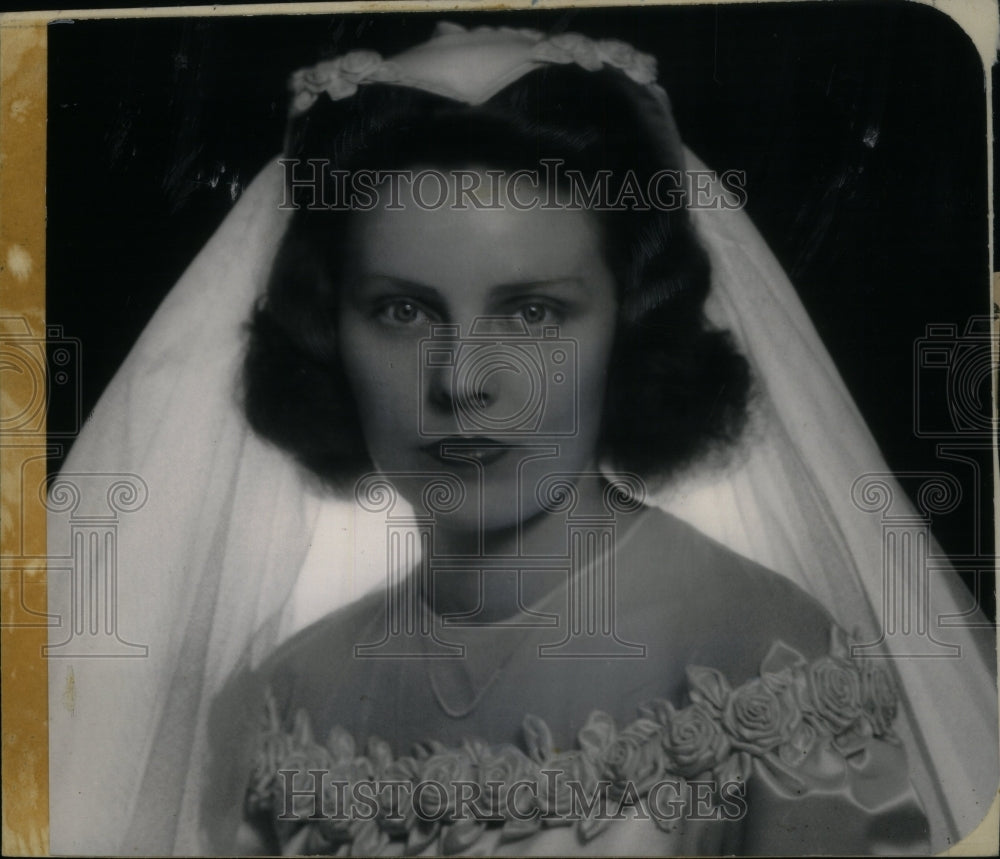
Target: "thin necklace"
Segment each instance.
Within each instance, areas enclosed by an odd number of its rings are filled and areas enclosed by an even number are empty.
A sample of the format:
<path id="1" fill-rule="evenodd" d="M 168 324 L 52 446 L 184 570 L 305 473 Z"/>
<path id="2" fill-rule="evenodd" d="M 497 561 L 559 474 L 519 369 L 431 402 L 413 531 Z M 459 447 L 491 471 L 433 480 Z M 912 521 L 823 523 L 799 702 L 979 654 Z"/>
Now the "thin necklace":
<path id="1" fill-rule="evenodd" d="M 453 718 L 462 718 L 474 711 L 482 699 L 496 681 L 520 647 L 516 644 L 507 648 L 505 654 L 486 680 L 465 706 L 456 706 L 449 703 L 440 688 L 437 673 L 454 671 L 458 666 L 458 660 L 445 660 L 435 659 L 427 660 L 427 670 L 430 686 L 436 700 L 446 714 Z M 643 508 L 643 512 L 634 519 L 616 542 L 615 549 L 616 555 L 626 544 L 636 529 L 640 520 L 644 518 L 647 508 Z M 596 559 L 592 559 L 572 573 L 572 577 L 580 577 L 589 572 Z M 529 609 L 537 612 L 559 589 L 547 594 Z M 525 637 L 539 627 L 528 627 L 520 630 Z M 474 684 L 474 678 L 470 677 L 470 684 Z M 569 577 L 565 585 L 569 585 Z"/>

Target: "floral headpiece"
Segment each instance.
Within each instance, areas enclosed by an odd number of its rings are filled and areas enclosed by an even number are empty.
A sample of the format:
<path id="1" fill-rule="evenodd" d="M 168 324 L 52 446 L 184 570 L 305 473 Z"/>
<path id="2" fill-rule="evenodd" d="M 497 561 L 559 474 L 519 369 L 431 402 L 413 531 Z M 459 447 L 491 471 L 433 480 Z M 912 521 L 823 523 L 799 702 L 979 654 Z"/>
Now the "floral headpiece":
<path id="1" fill-rule="evenodd" d="M 451 22 L 440 22 L 430 40 L 387 60 L 375 51 L 357 50 L 294 73 L 289 84 L 293 95 L 291 114 L 295 117 L 307 111 L 324 91 L 334 101 L 355 95 L 359 86 L 372 83 L 388 83 L 420 89 L 472 105 L 482 104 L 509 84 L 542 65 L 574 63 L 591 72 L 607 66 L 619 69 L 633 81 L 662 92 L 656 84 L 656 58 L 637 51 L 625 42 L 611 39 L 594 40 L 577 33 L 564 33 L 550 37 L 531 29 L 480 27 L 470 30 Z"/>

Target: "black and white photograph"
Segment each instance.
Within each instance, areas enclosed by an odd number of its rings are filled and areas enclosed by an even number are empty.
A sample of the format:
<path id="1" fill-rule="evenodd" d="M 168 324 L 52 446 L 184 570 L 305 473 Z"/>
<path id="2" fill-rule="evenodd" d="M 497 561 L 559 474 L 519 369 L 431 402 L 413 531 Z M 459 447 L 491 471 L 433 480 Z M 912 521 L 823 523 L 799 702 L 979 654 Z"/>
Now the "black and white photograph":
<path id="1" fill-rule="evenodd" d="M 54 19 L 47 25 L 45 312 L 49 382 L 46 480 L 49 851 L 55 855 L 596 856 L 933 855 L 961 842 L 997 809 L 998 761 L 994 516 L 996 327 L 991 292 L 990 58 L 947 11 L 913 1 L 550 6 L 544 0 L 491 10 L 476 4 L 370 5 Z"/>

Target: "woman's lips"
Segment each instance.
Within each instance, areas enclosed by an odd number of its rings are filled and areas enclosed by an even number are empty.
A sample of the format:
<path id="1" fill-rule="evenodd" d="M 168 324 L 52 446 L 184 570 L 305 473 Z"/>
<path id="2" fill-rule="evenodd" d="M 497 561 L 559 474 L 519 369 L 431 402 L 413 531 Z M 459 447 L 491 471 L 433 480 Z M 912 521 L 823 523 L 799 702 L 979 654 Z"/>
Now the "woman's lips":
<path id="1" fill-rule="evenodd" d="M 510 442 L 502 442 L 491 438 L 479 437 L 447 437 L 425 445 L 420 448 L 442 463 L 455 466 L 472 459 L 483 465 L 489 465 L 498 461 L 517 446 Z"/>

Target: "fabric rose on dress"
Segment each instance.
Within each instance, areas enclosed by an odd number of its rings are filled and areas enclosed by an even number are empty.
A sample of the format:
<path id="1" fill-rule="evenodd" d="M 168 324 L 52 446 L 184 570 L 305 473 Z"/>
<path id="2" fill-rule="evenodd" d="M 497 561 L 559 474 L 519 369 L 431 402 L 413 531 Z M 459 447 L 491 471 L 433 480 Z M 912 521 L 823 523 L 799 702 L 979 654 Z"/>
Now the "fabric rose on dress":
<path id="1" fill-rule="evenodd" d="M 732 691 L 729 682 L 721 672 L 716 669 L 702 666 L 689 666 L 686 670 L 689 686 L 689 697 L 693 703 L 702 704 L 714 713 L 721 714 Z"/>
<path id="2" fill-rule="evenodd" d="M 282 768 L 282 763 L 291 753 L 290 736 L 282 733 L 269 733 L 262 737 L 253 761 L 247 792 L 245 796 L 245 809 L 249 816 L 275 807 L 281 796 L 282 787 L 279 781 L 278 770 Z"/>
<path id="3" fill-rule="evenodd" d="M 579 751 L 571 751 L 554 755 L 539 767 L 537 787 L 535 792 L 543 823 L 547 825 L 566 825 L 580 818 L 583 810 L 579 804 L 590 805 L 598 789 L 599 780 L 597 767 L 591 758 Z"/>
<path id="4" fill-rule="evenodd" d="M 419 779 L 422 763 L 411 757 L 401 757 L 390 762 L 379 775 L 384 786 L 379 795 L 379 822 L 383 829 L 392 835 L 404 835 L 413 827 L 417 819 L 417 815 L 413 805 L 413 794 L 412 785 Z"/>
<path id="5" fill-rule="evenodd" d="M 278 784 L 279 796 L 279 814 L 283 812 L 285 785 L 283 779 L 288 778 L 293 789 L 291 813 L 305 819 L 316 812 L 316 799 L 312 788 L 331 768 L 333 761 L 327 748 L 315 742 L 308 714 L 300 709 L 296 714 L 289 745 L 278 767 L 280 780 Z M 288 774 L 282 776 L 282 771 Z"/>
<path id="6" fill-rule="evenodd" d="M 331 764 L 328 754 L 322 746 L 315 745 L 310 748 L 295 747 L 284 757 L 279 766 L 272 812 L 275 816 L 275 831 L 280 842 L 286 841 L 303 828 L 310 825 L 309 817 L 319 813 L 324 813 L 325 803 L 324 793 L 328 770 Z"/>
<path id="7" fill-rule="evenodd" d="M 816 660 L 809 665 L 805 673 L 806 683 L 806 697 L 801 703 L 805 712 L 824 729 L 837 736 L 852 726 L 862 714 L 860 677 L 853 665 L 839 658 L 828 656 Z"/>
<path id="8" fill-rule="evenodd" d="M 442 828 L 439 820 L 428 821 L 420 818 L 413 803 L 414 785 L 420 781 L 424 761 L 406 756 L 392 760 L 381 773 L 382 789 L 379 795 L 379 811 L 378 824 L 380 829 L 392 838 L 406 838 L 404 855 L 420 855 L 434 840 Z"/>
<path id="9" fill-rule="evenodd" d="M 526 755 L 513 745 L 502 745 L 489 751 L 478 760 L 478 781 L 483 790 L 479 805 L 487 816 L 502 819 L 513 812 L 516 816 L 527 816 L 534 808 L 533 795 L 525 789 L 515 787 L 519 782 L 536 783 L 538 774 L 538 766 Z"/>
<path id="10" fill-rule="evenodd" d="M 550 729 L 544 720 L 531 714 L 527 714 L 522 723 L 522 731 L 529 754 L 536 763 L 542 763 L 554 754 L 554 743 Z"/>
<path id="11" fill-rule="evenodd" d="M 273 699 L 269 698 L 244 802 L 248 817 L 272 816 L 275 835 L 287 853 L 380 854 L 394 838 L 407 856 L 434 848 L 446 855 L 467 853 L 492 821 L 501 823 L 500 841 L 508 842 L 534 834 L 541 827 L 575 824 L 581 841 L 589 841 L 605 830 L 613 819 L 605 812 L 627 796 L 646 797 L 652 785 L 665 779 L 677 782 L 708 776 L 720 785 L 747 781 L 756 757 L 765 757 L 783 773 L 789 790 L 798 790 L 802 783 L 792 771 L 811 760 L 820 742 L 823 754 L 838 753 L 841 761 L 864 750 L 874 734 L 898 742 L 891 731 L 900 698 L 892 672 L 874 660 L 852 663 L 843 634 L 834 626 L 829 655 L 810 661 L 779 640 L 770 648 L 757 677 L 734 689 L 718 669 L 698 665 L 687 668 L 689 704 L 680 710 L 664 697 L 640 707 L 638 719 L 620 729 L 608 713 L 592 711 L 577 736 L 578 750 L 559 752 L 545 720 L 528 714 L 522 726 L 525 751 L 514 745 L 491 746 L 479 739 L 469 739 L 458 749 L 432 739 L 416 744 L 412 756 L 395 759 L 388 744 L 373 736 L 361 755 L 353 735 L 339 727 L 331 728 L 324 745 L 315 741 L 306 710 L 298 710 L 291 732 L 283 730 Z M 368 781 L 379 808 L 375 819 L 367 819 L 371 805 L 357 806 L 353 787 Z M 290 809 L 299 819 L 281 819 L 288 787 L 294 788 Z M 315 812 L 316 790 L 321 790 L 323 820 L 306 820 Z M 655 821 L 666 831 L 673 831 L 677 821 Z"/>
<path id="12" fill-rule="evenodd" d="M 670 716 L 674 709 L 672 704 L 667 699 L 657 698 L 649 701 L 639 706 L 638 711 L 639 718 L 649 719 L 656 722 L 662 726 L 668 724 Z"/>
<path id="13" fill-rule="evenodd" d="M 366 748 L 365 755 L 372 765 L 377 776 L 381 778 L 393 761 L 391 746 L 384 740 L 374 735 L 369 738 Z"/>
<path id="14" fill-rule="evenodd" d="M 478 778 L 481 793 L 476 805 L 484 820 L 491 819 L 504 821 L 501 837 L 501 842 L 509 842 L 529 836 L 538 830 L 541 824 L 535 799 L 535 786 L 538 781 L 539 765 L 514 745 L 505 744 L 485 751 L 478 756 L 477 764 Z"/>
<path id="15" fill-rule="evenodd" d="M 803 707 L 800 703 L 806 695 L 804 691 L 807 687 L 805 676 L 806 661 L 800 657 L 795 661 L 776 671 L 765 671 L 762 666 L 761 679 L 776 695 L 780 700 L 787 701 L 789 707 L 802 713 Z M 808 757 L 820 735 L 813 723 L 806 719 L 800 719 L 796 723 L 787 740 L 778 746 L 777 752 L 780 759 L 788 766 L 798 766 Z M 787 653 L 797 653 L 789 649 Z"/>
<path id="16" fill-rule="evenodd" d="M 578 743 L 582 751 L 596 762 L 601 762 L 606 751 L 614 741 L 617 735 L 617 730 L 613 717 L 601 711 L 592 711 L 588 717 L 584 725 L 578 733 Z"/>
<path id="17" fill-rule="evenodd" d="M 361 782 L 374 782 L 375 772 L 371 762 L 364 756 L 331 762 L 329 774 L 323 777 L 323 813 L 326 818 L 317 822 L 317 826 L 324 837 L 332 844 L 355 840 L 361 831 L 361 824 L 367 822 L 361 817 L 369 812 L 355 798 L 354 787 Z M 371 795 L 375 794 L 372 788 Z"/>
<path id="18" fill-rule="evenodd" d="M 870 722 L 875 736 L 880 737 L 893 734 L 892 727 L 898 713 L 898 690 L 893 676 L 886 668 L 869 659 L 862 663 L 860 678 L 860 688 L 862 709 Z"/>
<path id="19" fill-rule="evenodd" d="M 475 778 L 472 762 L 466 753 L 460 752 L 449 752 L 445 751 L 430 756 L 421 763 L 420 781 L 433 786 L 427 787 L 421 786 L 420 793 L 414 796 L 414 803 L 420 816 L 429 820 L 453 818 L 456 814 L 458 790 L 456 786 L 456 782 L 474 782 Z"/>
<path id="20" fill-rule="evenodd" d="M 346 762 L 354 759 L 356 752 L 355 740 L 351 734 L 339 726 L 334 726 L 328 733 L 325 745 L 334 762 Z"/>
<path id="21" fill-rule="evenodd" d="M 722 714 L 723 724 L 730 736 L 733 746 L 756 755 L 763 755 L 789 739 L 800 718 L 800 713 L 789 695 L 777 694 L 761 678 L 755 678 L 735 689 L 728 699 Z"/>
<path id="22" fill-rule="evenodd" d="M 374 783 L 377 773 L 376 767 L 371 758 L 358 754 L 354 737 L 340 726 L 334 726 L 327 735 L 325 747 L 329 755 L 329 775 L 324 778 L 324 812 L 334 819 L 321 822 L 320 827 L 326 837 L 348 840 L 358 837 L 360 819 L 357 813 L 362 810 L 354 797 L 353 787 L 362 782 Z M 380 749 L 382 744 L 376 737 L 369 744 L 370 749 Z"/>
<path id="23" fill-rule="evenodd" d="M 667 719 L 662 735 L 662 743 L 670 770 L 686 778 L 693 778 L 716 767 L 728 757 L 731 751 L 730 740 L 709 708 L 701 703 L 694 703 L 678 711 L 668 704 Z"/>
<path id="24" fill-rule="evenodd" d="M 604 754 L 604 776 L 610 780 L 615 788 L 621 789 L 630 783 L 641 795 L 665 773 L 665 754 L 660 738 L 662 726 L 653 720 L 640 718 L 620 732 Z"/>
<path id="25" fill-rule="evenodd" d="M 812 751 L 819 737 L 818 733 L 814 726 L 805 720 L 801 720 L 796 726 L 788 740 L 778 747 L 778 755 L 782 762 L 789 766 L 794 767 L 800 766 L 808 757 Z"/>

